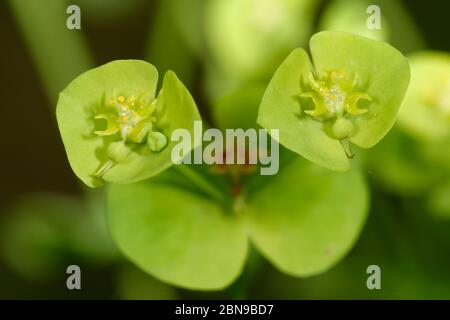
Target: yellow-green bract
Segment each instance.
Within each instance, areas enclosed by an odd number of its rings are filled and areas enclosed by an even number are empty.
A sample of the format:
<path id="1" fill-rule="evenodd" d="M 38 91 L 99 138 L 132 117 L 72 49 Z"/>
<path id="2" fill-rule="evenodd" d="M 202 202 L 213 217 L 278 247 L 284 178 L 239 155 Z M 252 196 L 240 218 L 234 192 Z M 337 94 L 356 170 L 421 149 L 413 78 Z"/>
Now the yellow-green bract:
<path id="1" fill-rule="evenodd" d="M 280 129 L 279 141 L 282 145 L 315 163 L 336 171 L 344 171 L 350 168 L 349 160 L 352 156 L 350 146 L 350 142 L 362 148 L 370 148 L 381 140 L 392 127 L 409 82 L 409 67 L 407 59 L 398 51 L 386 43 L 343 32 L 325 31 L 311 37 L 310 45 L 313 64 L 310 60 L 306 51 L 300 48 L 293 51 L 276 71 L 263 96 L 258 115 L 258 123 L 265 129 Z"/>
<path id="2" fill-rule="evenodd" d="M 144 61 L 136 60 L 118 60 L 106 64 L 82 74 L 74 80 L 61 92 L 56 111 L 59 128 L 70 164 L 76 175 L 88 186 L 95 187 L 102 185 L 105 181 L 116 183 L 132 183 L 154 176 L 171 165 L 171 151 L 173 144 L 169 141 L 172 131 L 179 128 L 193 130 L 193 121 L 201 119 L 194 101 L 189 93 L 173 72 L 169 71 L 165 74 L 161 90 L 156 98 L 158 74 L 154 66 Z"/>

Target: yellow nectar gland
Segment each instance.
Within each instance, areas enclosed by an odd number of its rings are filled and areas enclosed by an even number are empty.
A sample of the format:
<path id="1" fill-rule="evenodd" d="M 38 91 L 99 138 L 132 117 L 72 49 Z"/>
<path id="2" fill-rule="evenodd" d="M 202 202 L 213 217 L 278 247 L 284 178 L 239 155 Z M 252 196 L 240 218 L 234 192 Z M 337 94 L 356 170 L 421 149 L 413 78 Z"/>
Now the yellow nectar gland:
<path id="1" fill-rule="evenodd" d="M 304 112 L 309 115 L 318 120 L 326 120 L 346 116 L 356 116 L 367 112 L 368 109 L 358 109 L 358 101 L 361 99 L 372 100 L 368 94 L 361 92 L 353 92 L 354 89 L 358 82 L 358 75 L 355 73 L 354 77 L 349 77 L 345 71 L 336 71 L 326 71 L 320 79 L 316 79 L 312 73 L 309 74 L 309 84 L 312 91 L 303 93 L 299 96 L 304 97 L 311 98 L 315 106 L 314 110 L 305 110 Z"/>
<path id="2" fill-rule="evenodd" d="M 321 78 L 315 78 L 312 72 L 309 75 L 309 85 L 313 91 L 301 93 L 301 97 L 313 99 L 314 109 L 310 110 L 304 110 L 304 112 L 316 120 L 321 121 L 332 121 L 331 132 L 331 136 L 336 139 L 340 140 L 348 158 L 352 158 L 353 156 L 348 139 L 355 133 L 355 128 L 350 119 L 365 113 L 369 110 L 358 108 L 358 103 L 360 99 L 371 101 L 371 97 L 366 93 L 354 91 L 359 79 L 356 72 L 352 78 L 344 71 L 339 71 L 333 70 L 331 71 L 325 71 Z"/>
<path id="3" fill-rule="evenodd" d="M 167 144 L 167 139 L 163 133 L 154 130 L 154 124 L 156 121 L 154 114 L 156 107 L 157 99 L 153 99 L 150 103 L 143 97 L 137 100 L 134 96 L 127 97 L 120 95 L 119 97 L 111 99 L 107 106 L 108 112 L 96 115 L 93 119 L 101 119 L 106 120 L 106 129 L 93 132 L 99 136 L 107 136 L 118 135 L 121 140 L 109 144 L 107 151 L 109 159 L 92 175 L 96 178 L 100 178 L 108 171 L 123 159 L 127 157 L 131 149 L 126 146 L 124 142 L 144 143 L 146 142 L 150 150 L 154 152 L 160 152 Z"/>
<path id="4" fill-rule="evenodd" d="M 106 120 L 106 129 L 104 130 L 93 132 L 99 136 L 109 136 L 118 133 L 123 141 L 131 141 L 137 143 L 142 143 L 146 139 L 147 135 L 151 130 L 156 119 L 153 115 L 156 107 L 156 98 L 150 103 L 144 103 L 143 99 L 137 100 L 133 95 L 127 98 L 122 95 L 111 100 L 108 106 L 111 112 L 102 113 L 95 116 L 95 119 L 102 119 Z"/>

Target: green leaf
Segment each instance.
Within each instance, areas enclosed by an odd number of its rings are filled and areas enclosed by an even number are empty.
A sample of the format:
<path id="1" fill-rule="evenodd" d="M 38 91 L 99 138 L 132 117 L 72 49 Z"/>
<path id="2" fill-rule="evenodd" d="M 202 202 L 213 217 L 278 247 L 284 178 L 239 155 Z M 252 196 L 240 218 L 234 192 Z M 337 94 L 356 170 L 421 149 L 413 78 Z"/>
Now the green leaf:
<path id="1" fill-rule="evenodd" d="M 400 110 L 398 124 L 408 133 L 422 140 L 430 142 L 444 139 L 450 137 L 450 55 L 442 52 L 425 52 L 414 53 L 410 58 L 411 70 L 411 83 L 404 101 Z"/>
<path id="2" fill-rule="evenodd" d="M 131 183 L 152 177 L 171 165 L 171 149 L 177 142 L 169 143 L 163 150 L 163 134 L 168 141 L 174 129 L 183 128 L 193 131 L 193 122 L 200 119 L 195 103 L 187 90 L 172 71 L 168 71 L 165 76 L 161 90 L 155 100 L 158 73 L 156 69 L 149 63 L 137 60 L 119 60 L 111 62 L 82 74 L 71 83 L 60 95 L 56 111 L 59 128 L 70 164 L 76 175 L 88 186 L 95 187 L 102 185 L 104 181 L 118 183 Z M 145 143 L 149 132 L 159 136 L 157 146 Z"/>
<path id="3" fill-rule="evenodd" d="M 367 216 L 368 206 L 368 192 L 364 181 L 359 171 L 354 169 L 344 174 L 331 172 L 298 158 L 276 176 L 273 181 L 251 199 L 246 212 L 250 238 L 257 248 L 272 264 L 285 273 L 296 276 L 308 276 L 320 273 L 329 269 L 347 254 L 357 240 Z"/>
<path id="4" fill-rule="evenodd" d="M 118 246 L 129 259 L 145 271 L 164 282 L 189 289 L 206 290 L 216 290 L 226 287 L 241 273 L 247 252 L 247 242 L 245 230 L 240 220 L 228 214 L 217 204 L 194 193 L 148 180 L 149 181 L 128 185 L 112 185 L 108 190 L 109 218 L 112 235 Z"/>
<path id="5" fill-rule="evenodd" d="M 353 157 L 349 142 L 364 148 L 370 148 L 383 138 L 394 124 L 396 115 L 409 81 L 409 69 L 407 60 L 397 50 L 385 43 L 342 32 L 326 31 L 315 34 L 311 39 L 310 44 L 314 67 L 303 49 L 296 49 L 290 54 L 277 70 L 267 88 L 261 103 L 257 122 L 266 129 L 280 129 L 280 143 L 289 149 L 320 165 L 336 171 L 347 171 L 350 166 L 348 159 Z"/>

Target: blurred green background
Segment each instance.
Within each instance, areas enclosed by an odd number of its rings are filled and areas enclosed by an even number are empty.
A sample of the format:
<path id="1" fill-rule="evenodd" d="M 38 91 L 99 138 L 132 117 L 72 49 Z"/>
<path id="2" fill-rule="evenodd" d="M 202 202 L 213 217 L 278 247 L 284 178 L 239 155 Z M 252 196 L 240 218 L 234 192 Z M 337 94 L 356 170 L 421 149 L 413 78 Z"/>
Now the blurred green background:
<path id="1" fill-rule="evenodd" d="M 61 0 L 10 0 L 0 2 L 1 70 L 2 124 L 0 128 L 1 143 L 0 230 L 0 299 L 60 298 L 151 299 L 196 298 L 337 299 L 355 298 L 450 299 L 450 143 L 427 144 L 395 127 L 380 145 L 366 154 L 365 168 L 371 191 L 371 207 L 368 220 L 359 240 L 348 256 L 329 272 L 306 279 L 297 279 L 283 275 L 254 253 L 244 274 L 229 288 L 220 292 L 194 292 L 171 287 L 141 272 L 119 255 L 110 239 L 105 225 L 102 190 L 86 192 L 70 169 L 57 128 L 54 112 L 58 93 L 76 76 L 89 68 L 117 59 L 133 58 L 146 60 L 157 66 L 161 75 L 165 69 L 173 69 L 193 94 L 205 119 L 211 120 L 212 108 L 224 97 L 236 92 L 246 92 L 237 103 L 258 105 L 263 90 L 277 66 L 293 48 L 306 45 L 311 34 L 323 29 L 340 29 L 363 33 L 368 2 L 358 0 L 314 1 L 299 1 L 295 11 L 277 11 L 286 1 L 262 1 L 256 20 L 249 19 L 248 13 L 232 8 L 234 1 L 132 0 L 81 0 L 68 2 Z M 383 30 L 366 35 L 392 43 L 406 55 L 425 50 L 449 52 L 450 48 L 446 3 L 442 1 L 388 1 L 370 1 L 382 8 Z M 66 287 L 66 267 L 71 264 L 81 265 L 82 273 L 82 290 L 69 291 Z M 68 16 L 65 11 L 69 4 L 80 5 L 82 30 L 67 30 L 65 23 Z M 382 268 L 382 290 L 368 290 L 366 268 L 374 263 Z"/>

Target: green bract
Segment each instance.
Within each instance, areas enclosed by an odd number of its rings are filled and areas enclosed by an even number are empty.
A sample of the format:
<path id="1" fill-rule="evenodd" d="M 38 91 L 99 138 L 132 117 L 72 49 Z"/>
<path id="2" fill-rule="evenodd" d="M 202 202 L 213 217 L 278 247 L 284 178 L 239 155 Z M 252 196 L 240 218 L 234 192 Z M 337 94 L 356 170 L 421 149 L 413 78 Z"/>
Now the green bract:
<path id="1" fill-rule="evenodd" d="M 258 124 L 267 129 L 280 129 L 279 142 L 289 149 L 318 164 L 333 170 L 342 171 L 349 169 L 349 160 L 352 156 L 350 142 L 362 148 L 370 148 L 382 139 L 394 124 L 396 115 L 408 85 L 409 79 L 409 68 L 407 60 L 401 53 L 388 44 L 343 32 L 325 31 L 313 36 L 310 42 L 313 64 L 304 50 L 300 48 L 293 51 L 276 71 L 263 96 L 258 115 Z"/>
<path id="2" fill-rule="evenodd" d="M 161 280 L 184 288 L 210 290 L 224 288 L 238 277 L 245 263 L 249 239 L 262 254 L 280 270 L 292 275 L 306 276 L 323 272 L 331 267 L 348 252 L 358 237 L 366 217 L 368 205 L 368 196 L 364 181 L 358 170 L 352 170 L 344 174 L 335 173 L 317 166 L 297 157 L 266 185 L 243 203 L 238 212 L 232 212 L 227 205 L 212 201 L 193 191 L 170 186 L 160 179 L 169 171 L 153 179 L 130 185 L 111 185 L 108 191 L 109 221 L 112 235 L 119 247 L 129 259 L 147 272 Z"/>
<path id="3" fill-rule="evenodd" d="M 157 70 L 149 63 L 137 60 L 117 60 L 88 71 L 72 81 L 60 95 L 56 111 L 59 128 L 71 167 L 79 178 L 90 187 L 100 186 L 105 181 L 119 183 L 132 183 L 152 176 L 172 165 L 171 154 L 172 143 L 169 141 L 172 131 L 178 128 L 193 130 L 193 122 L 200 119 L 195 103 L 187 90 L 172 71 L 167 71 L 157 99 L 155 95 L 158 76 Z"/>
<path id="4" fill-rule="evenodd" d="M 407 132 L 423 140 L 434 141 L 449 138 L 450 134 L 450 55 L 446 53 L 432 52 L 423 52 L 412 55 L 410 59 L 411 67 L 411 83 L 399 113 L 399 125 Z"/>

